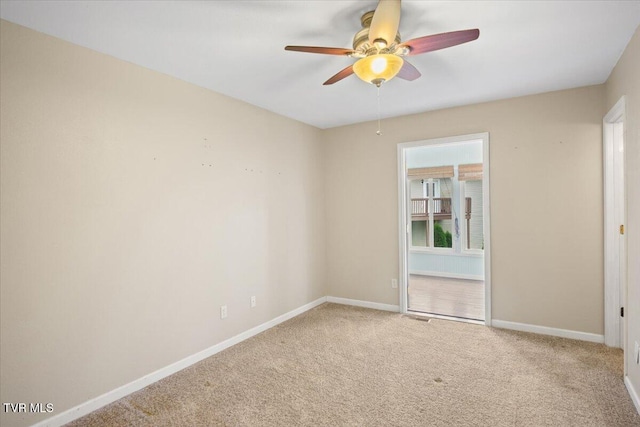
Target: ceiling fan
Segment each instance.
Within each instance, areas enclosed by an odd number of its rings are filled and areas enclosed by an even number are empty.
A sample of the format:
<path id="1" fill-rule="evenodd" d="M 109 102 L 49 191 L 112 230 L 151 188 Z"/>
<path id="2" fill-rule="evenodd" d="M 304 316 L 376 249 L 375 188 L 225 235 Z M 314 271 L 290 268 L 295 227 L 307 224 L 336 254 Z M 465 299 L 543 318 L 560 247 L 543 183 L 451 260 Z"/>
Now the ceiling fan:
<path id="1" fill-rule="evenodd" d="M 396 76 L 405 80 L 412 81 L 420 77 L 420 72 L 403 57 L 416 55 L 454 46 L 475 40 L 479 37 L 479 29 L 471 29 L 437 34 L 416 38 L 402 43 L 398 30 L 401 12 L 401 0 L 380 0 L 375 10 L 365 13 L 361 18 L 362 29 L 355 34 L 353 42 L 353 49 L 309 46 L 286 46 L 284 50 L 313 53 L 346 56 L 358 58 L 356 62 L 340 71 L 326 81 L 323 85 L 331 85 L 355 73 L 360 78 L 364 81 L 378 86 Z"/>

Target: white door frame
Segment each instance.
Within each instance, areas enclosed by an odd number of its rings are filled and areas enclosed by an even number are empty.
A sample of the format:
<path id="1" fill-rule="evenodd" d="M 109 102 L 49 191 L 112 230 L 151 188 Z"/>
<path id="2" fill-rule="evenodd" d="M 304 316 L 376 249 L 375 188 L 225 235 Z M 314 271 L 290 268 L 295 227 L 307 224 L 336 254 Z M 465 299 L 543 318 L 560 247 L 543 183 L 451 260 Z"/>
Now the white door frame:
<path id="1" fill-rule="evenodd" d="M 401 143 L 397 147 L 398 175 L 398 224 L 399 246 L 399 293 L 400 309 L 402 313 L 407 313 L 408 309 L 407 293 L 408 289 L 408 264 L 409 236 L 411 220 L 407 202 L 407 179 L 406 150 L 411 148 L 432 145 L 438 145 L 477 140 L 481 140 L 483 147 L 483 215 L 484 253 L 485 299 L 485 325 L 490 327 L 492 318 L 491 289 L 491 253 L 490 214 L 490 197 L 489 132 L 473 134 Z"/>
<path id="2" fill-rule="evenodd" d="M 626 305 L 626 240 L 620 232 L 620 226 L 625 224 L 626 217 L 624 177 L 624 168 L 625 164 L 624 145 L 626 131 L 625 126 L 625 117 L 626 103 L 624 95 L 606 115 L 603 119 L 603 156 L 604 194 L 604 283 L 605 344 L 609 346 L 625 348 L 626 317 L 621 317 L 620 309 Z M 626 358 L 625 360 L 625 375 L 626 373 Z"/>

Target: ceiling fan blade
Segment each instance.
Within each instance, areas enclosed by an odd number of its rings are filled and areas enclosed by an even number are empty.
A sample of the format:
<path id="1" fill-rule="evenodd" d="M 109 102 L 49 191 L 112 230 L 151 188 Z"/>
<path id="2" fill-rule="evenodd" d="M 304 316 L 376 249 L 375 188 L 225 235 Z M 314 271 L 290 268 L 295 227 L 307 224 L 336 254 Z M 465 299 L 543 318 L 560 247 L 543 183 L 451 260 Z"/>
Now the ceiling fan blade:
<path id="1" fill-rule="evenodd" d="M 333 76 L 325 82 L 324 81 L 323 85 L 330 85 L 335 83 L 353 74 L 354 73 L 352 64 L 348 66 Z"/>
<path id="2" fill-rule="evenodd" d="M 479 29 L 469 29 L 426 36 L 413 39 L 400 44 L 398 48 L 408 47 L 410 52 L 406 55 L 414 55 L 437 50 L 454 46 L 475 40 L 479 37 Z"/>
<path id="3" fill-rule="evenodd" d="M 396 76 L 405 80 L 412 81 L 420 77 L 421 73 L 411 64 L 405 59 L 402 67 Z"/>
<path id="4" fill-rule="evenodd" d="M 286 46 L 284 50 L 312 53 L 322 54 L 337 55 L 348 56 L 356 52 L 351 49 L 340 48 L 326 47 L 304 46 Z"/>
<path id="5" fill-rule="evenodd" d="M 401 10 L 401 0 L 380 0 L 372 18 L 369 33 L 369 40 L 371 44 L 373 44 L 380 39 L 385 41 L 386 45 L 391 45 L 395 39 L 399 27 Z"/>

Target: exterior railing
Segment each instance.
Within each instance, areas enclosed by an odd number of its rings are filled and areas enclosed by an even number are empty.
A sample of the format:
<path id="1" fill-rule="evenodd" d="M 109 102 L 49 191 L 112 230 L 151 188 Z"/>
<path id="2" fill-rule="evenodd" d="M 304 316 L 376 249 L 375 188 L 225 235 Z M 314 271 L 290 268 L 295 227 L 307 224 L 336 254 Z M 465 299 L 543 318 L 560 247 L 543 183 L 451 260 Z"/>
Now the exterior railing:
<path id="1" fill-rule="evenodd" d="M 412 217 L 428 217 L 430 213 L 430 207 L 433 206 L 433 213 L 435 218 L 440 219 L 450 219 L 451 217 L 452 209 L 451 198 L 433 198 L 431 206 L 428 198 L 415 198 L 411 200 L 411 211 Z M 465 213 L 466 219 L 469 219 L 471 214 L 471 198 L 467 197 L 465 200 Z"/>

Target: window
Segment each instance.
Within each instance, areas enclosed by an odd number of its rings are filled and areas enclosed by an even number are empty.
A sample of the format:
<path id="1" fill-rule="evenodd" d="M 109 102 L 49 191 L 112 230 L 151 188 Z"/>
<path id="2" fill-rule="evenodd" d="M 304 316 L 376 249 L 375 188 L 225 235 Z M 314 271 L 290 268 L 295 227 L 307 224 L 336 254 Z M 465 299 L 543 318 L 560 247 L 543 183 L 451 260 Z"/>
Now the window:
<path id="1" fill-rule="evenodd" d="M 412 239 L 412 246 L 419 247 L 452 248 L 453 244 L 454 222 L 455 218 L 453 198 L 453 183 L 451 178 L 447 177 L 440 178 L 429 178 L 411 181 L 411 187 Z"/>
<path id="2" fill-rule="evenodd" d="M 456 252 L 467 251 L 482 251 L 484 247 L 483 222 L 483 163 L 476 164 L 461 164 L 457 166 L 443 166 L 409 169 L 407 175 L 410 180 L 411 208 L 411 247 L 440 248 L 453 248 Z"/>
<path id="3" fill-rule="evenodd" d="M 440 181 L 436 179 L 437 180 L 431 180 L 432 182 L 428 182 L 431 181 L 427 179 L 422 179 L 423 189 L 423 197 L 426 198 L 433 196 L 434 197 L 440 197 Z"/>

